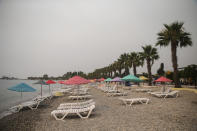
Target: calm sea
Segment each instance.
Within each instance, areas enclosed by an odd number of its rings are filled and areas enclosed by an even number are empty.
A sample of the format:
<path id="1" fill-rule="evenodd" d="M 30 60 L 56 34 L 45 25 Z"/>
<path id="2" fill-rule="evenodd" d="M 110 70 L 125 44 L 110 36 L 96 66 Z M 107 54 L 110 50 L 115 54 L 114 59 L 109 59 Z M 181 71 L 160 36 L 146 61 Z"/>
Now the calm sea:
<path id="1" fill-rule="evenodd" d="M 30 100 L 35 97 L 41 94 L 40 93 L 41 86 L 37 84 L 32 84 L 36 82 L 37 81 L 29 80 L 0 80 L 0 113 L 4 112 L 6 110 L 11 107 L 16 105 L 22 102 L 24 102 Z M 19 92 L 12 91 L 8 90 L 8 88 L 16 85 L 20 83 L 23 82 L 31 86 L 36 89 L 36 92 L 23 92 L 22 95 L 22 99 L 21 97 L 21 93 Z M 42 89 L 43 89 L 43 95 L 45 94 L 49 94 L 49 89 L 48 85 L 44 85 Z M 55 90 L 53 89 L 57 88 L 61 86 L 58 84 L 55 84 L 51 85 L 51 90 Z"/>

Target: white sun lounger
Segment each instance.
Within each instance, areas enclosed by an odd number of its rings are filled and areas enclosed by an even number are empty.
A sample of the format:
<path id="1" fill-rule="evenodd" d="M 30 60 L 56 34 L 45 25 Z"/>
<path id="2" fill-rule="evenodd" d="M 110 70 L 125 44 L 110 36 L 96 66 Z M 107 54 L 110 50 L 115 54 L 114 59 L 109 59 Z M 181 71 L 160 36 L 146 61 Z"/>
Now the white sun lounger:
<path id="1" fill-rule="evenodd" d="M 162 98 L 164 98 L 164 99 L 168 97 L 178 97 L 179 96 L 178 92 L 179 94 L 179 91 L 172 91 L 168 93 L 156 93 L 151 95 Z"/>
<path id="2" fill-rule="evenodd" d="M 58 110 L 71 109 L 79 109 L 88 107 L 92 105 L 95 105 L 95 102 L 93 101 L 91 102 L 86 104 L 72 105 L 62 105 L 57 108 Z"/>
<path id="3" fill-rule="evenodd" d="M 147 92 L 152 95 L 162 93 L 169 93 L 171 90 L 171 88 L 167 88 L 164 92 L 162 87 L 160 90 L 161 91 L 151 92 Z"/>
<path id="4" fill-rule="evenodd" d="M 63 103 L 59 105 L 57 109 L 71 108 L 81 108 L 82 107 L 83 108 L 91 105 L 95 105 L 95 101 L 94 103 L 93 99 L 90 99 L 90 100 L 82 102 L 72 103 Z"/>
<path id="5" fill-rule="evenodd" d="M 84 99 L 89 99 L 93 96 L 91 95 L 85 95 L 81 96 L 69 96 L 69 99 L 75 100 Z"/>
<path id="6" fill-rule="evenodd" d="M 107 96 L 126 96 L 128 94 L 125 92 L 121 92 L 117 93 L 107 93 Z"/>
<path id="7" fill-rule="evenodd" d="M 10 108 L 10 111 L 18 112 L 22 109 L 26 107 L 30 108 L 32 110 L 37 109 L 41 101 L 42 100 L 35 100 L 37 101 L 31 100 L 33 101 L 28 101 L 20 104 L 16 106 Z"/>
<path id="8" fill-rule="evenodd" d="M 64 118 L 69 114 L 76 114 L 81 118 L 88 118 L 90 115 L 92 111 L 95 107 L 95 105 L 91 105 L 91 106 L 85 108 L 79 109 L 71 109 L 57 110 L 52 111 L 51 114 L 56 120 L 63 120 L 64 122 Z M 83 116 L 79 113 L 86 113 L 87 111 L 87 115 L 85 116 Z M 57 117 L 60 116 L 60 118 Z"/>
<path id="9" fill-rule="evenodd" d="M 151 89 L 136 89 L 137 92 L 151 92 Z"/>
<path id="10" fill-rule="evenodd" d="M 124 98 L 119 98 L 119 100 L 120 100 L 126 105 L 130 105 L 130 106 L 135 103 L 139 103 L 143 104 L 144 103 L 148 104 L 150 100 L 149 98 L 132 98 L 128 99 Z"/>
<path id="11" fill-rule="evenodd" d="M 83 102 L 71 103 L 61 103 L 60 106 L 69 106 L 82 105 L 88 104 L 94 101 L 92 100 L 94 99 L 91 99 Z"/>

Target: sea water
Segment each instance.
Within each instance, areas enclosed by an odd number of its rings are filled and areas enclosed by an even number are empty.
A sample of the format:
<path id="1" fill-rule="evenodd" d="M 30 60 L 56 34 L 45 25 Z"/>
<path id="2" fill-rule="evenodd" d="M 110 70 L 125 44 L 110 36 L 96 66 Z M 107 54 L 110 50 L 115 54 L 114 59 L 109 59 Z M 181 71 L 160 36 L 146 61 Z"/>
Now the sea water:
<path id="1" fill-rule="evenodd" d="M 32 80 L 0 80 L 0 114 L 1 114 L 7 110 L 9 110 L 7 109 L 23 102 L 28 101 L 37 96 L 41 94 L 41 85 L 37 84 L 32 84 L 38 81 Z M 20 92 L 16 92 L 14 91 L 8 90 L 8 88 L 16 85 L 22 83 L 22 82 L 27 84 L 36 89 L 36 91 L 34 92 L 23 92 L 21 98 L 21 94 Z M 42 88 L 42 94 L 44 95 L 49 94 L 49 87 L 48 85 L 43 85 Z M 61 86 L 59 85 L 61 84 L 52 84 L 50 87 L 51 87 L 51 91 L 56 89 Z"/>

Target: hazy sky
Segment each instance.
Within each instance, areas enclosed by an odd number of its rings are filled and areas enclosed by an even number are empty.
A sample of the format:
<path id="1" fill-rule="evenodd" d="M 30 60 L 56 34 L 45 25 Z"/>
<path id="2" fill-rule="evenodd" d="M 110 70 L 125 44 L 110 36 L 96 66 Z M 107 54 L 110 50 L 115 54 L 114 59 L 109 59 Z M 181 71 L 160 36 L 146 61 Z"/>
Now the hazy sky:
<path id="1" fill-rule="evenodd" d="M 109 65 L 119 57 L 121 53 L 136 51 L 142 51 L 141 46 L 148 44 L 154 45 L 157 40 L 157 33 L 163 29 L 163 23 L 169 24 L 175 21 L 182 21 L 186 30 L 192 34 L 193 46 L 182 49 L 178 49 L 178 61 L 179 67 L 185 66 L 189 64 L 197 64 L 197 0 L 0 0 L 0 58 L 1 62 L 0 67 L 0 77 L 4 75 L 24 78 L 28 76 L 41 76 L 46 73 L 50 76 L 60 76 L 69 71 L 78 71 L 91 72 L 95 69 Z M 155 73 L 162 61 L 165 66 L 165 70 L 170 70 L 172 69 L 170 48 L 162 48 L 158 47 L 160 58 L 153 66 L 152 72 Z M 138 72 L 147 72 L 146 64 L 143 68 L 138 68 Z"/>

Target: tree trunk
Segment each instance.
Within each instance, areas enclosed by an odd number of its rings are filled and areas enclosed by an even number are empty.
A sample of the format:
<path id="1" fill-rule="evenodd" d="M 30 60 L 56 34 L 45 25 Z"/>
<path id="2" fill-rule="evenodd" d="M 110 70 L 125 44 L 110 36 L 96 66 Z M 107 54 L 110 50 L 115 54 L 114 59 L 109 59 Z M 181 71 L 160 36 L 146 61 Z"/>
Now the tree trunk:
<path id="1" fill-rule="evenodd" d="M 114 70 L 114 72 L 113 76 L 115 77 L 116 73 L 116 70 Z"/>
<path id="2" fill-rule="evenodd" d="M 119 77 L 121 77 L 121 69 L 122 71 L 121 67 L 118 71 L 119 71 Z"/>
<path id="3" fill-rule="evenodd" d="M 178 74 L 178 69 L 177 58 L 176 54 L 177 50 L 176 43 L 173 43 L 172 41 L 171 46 L 172 59 L 172 63 L 174 71 L 173 77 L 175 85 L 175 88 L 180 88 Z"/>
<path id="4" fill-rule="evenodd" d="M 147 67 L 149 79 L 149 86 L 153 85 L 152 84 L 152 79 L 151 66 L 150 61 L 151 60 L 147 59 Z"/>
<path id="5" fill-rule="evenodd" d="M 137 65 L 133 64 L 133 72 L 136 77 L 137 71 L 136 70 L 136 66 Z"/>
<path id="6" fill-rule="evenodd" d="M 129 68 L 127 66 L 125 69 L 125 75 L 128 75 L 129 73 Z"/>

